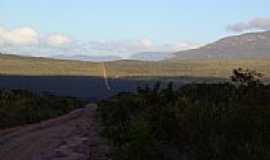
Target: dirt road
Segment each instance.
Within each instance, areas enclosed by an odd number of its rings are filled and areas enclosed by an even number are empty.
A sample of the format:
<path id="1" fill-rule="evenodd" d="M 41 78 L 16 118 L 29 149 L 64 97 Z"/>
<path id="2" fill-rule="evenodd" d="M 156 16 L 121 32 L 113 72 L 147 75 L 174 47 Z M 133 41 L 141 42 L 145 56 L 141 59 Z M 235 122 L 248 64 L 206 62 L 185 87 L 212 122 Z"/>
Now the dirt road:
<path id="1" fill-rule="evenodd" d="M 112 90 L 111 89 L 111 87 L 108 80 L 107 72 L 105 64 L 105 62 L 102 63 L 103 72 L 103 76 L 105 85 L 108 91 Z"/>
<path id="2" fill-rule="evenodd" d="M 82 108 L 62 117 L 61 117 L 37 124 L 31 125 L 29 126 L 11 130 L 11 131 L 0 132 L 0 159 L 3 160 L 100 160 L 107 159 L 105 153 L 108 149 L 103 143 L 101 138 L 99 137 L 97 129 L 96 116 L 96 105 L 89 105 L 85 108 Z"/>

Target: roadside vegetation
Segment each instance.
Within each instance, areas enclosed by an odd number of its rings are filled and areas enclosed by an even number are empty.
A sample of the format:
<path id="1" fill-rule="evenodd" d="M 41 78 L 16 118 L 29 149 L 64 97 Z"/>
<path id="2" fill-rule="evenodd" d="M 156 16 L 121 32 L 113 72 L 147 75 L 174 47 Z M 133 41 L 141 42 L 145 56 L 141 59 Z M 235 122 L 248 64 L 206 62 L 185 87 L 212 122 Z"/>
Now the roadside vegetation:
<path id="1" fill-rule="evenodd" d="M 59 116 L 69 112 L 77 108 L 81 107 L 81 102 L 75 98 L 67 97 L 61 97 L 43 94 L 34 94 L 28 91 L 24 90 L 11 90 L 1 89 L 0 92 L 0 129 L 10 128 L 12 127 L 24 125 L 38 122 Z"/>
<path id="2" fill-rule="evenodd" d="M 102 133 L 109 141 L 112 147 L 112 160 L 178 160 L 182 159 L 203 160 L 266 160 L 270 158 L 270 86 L 261 82 L 262 74 L 256 72 L 251 70 L 245 70 L 240 68 L 233 71 L 230 82 L 210 84 L 188 84 L 176 90 L 171 82 L 167 87 L 161 87 L 160 82 L 151 87 L 147 86 L 138 88 L 137 93 L 121 93 L 108 100 L 105 100 L 98 103 L 98 111 L 104 128 Z"/>

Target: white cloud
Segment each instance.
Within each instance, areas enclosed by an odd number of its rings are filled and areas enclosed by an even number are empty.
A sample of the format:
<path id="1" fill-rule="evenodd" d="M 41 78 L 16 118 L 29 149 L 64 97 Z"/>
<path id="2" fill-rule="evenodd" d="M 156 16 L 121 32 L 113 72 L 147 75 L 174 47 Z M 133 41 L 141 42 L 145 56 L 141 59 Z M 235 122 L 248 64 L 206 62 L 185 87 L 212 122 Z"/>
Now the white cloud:
<path id="1" fill-rule="evenodd" d="M 30 45 L 37 44 L 39 40 L 39 34 L 33 29 L 29 27 L 25 27 L 13 29 L 12 30 L 6 29 L 2 27 L 0 27 L 0 38 L 2 43 L 6 43 L 12 45 Z"/>
<path id="2" fill-rule="evenodd" d="M 154 49 L 155 46 L 151 40 L 147 39 L 143 39 L 141 40 L 127 40 L 109 41 L 93 41 L 87 42 L 87 43 L 83 45 L 89 50 L 99 51 L 103 52 L 120 53 L 130 53 L 146 51 Z"/>
<path id="3" fill-rule="evenodd" d="M 231 25 L 227 26 L 227 30 L 229 31 L 236 32 L 242 32 L 250 30 L 270 30 L 270 17 L 264 17 L 266 18 L 259 17 L 251 19 L 247 22 L 241 22 Z"/>
<path id="4" fill-rule="evenodd" d="M 24 27 L 12 29 L 7 29 L 0 26 L 0 52 L 22 55 L 34 56 L 41 57 L 52 57 L 60 55 L 70 56 L 74 55 L 97 56 L 105 56 L 109 55 L 116 56 L 120 56 L 125 58 L 130 56 L 131 54 L 141 52 L 172 52 L 189 49 L 195 48 L 199 46 L 198 44 L 187 42 L 183 42 L 172 44 L 159 44 L 149 39 L 145 38 L 134 40 L 103 41 L 91 41 L 87 42 L 81 41 L 77 41 L 64 34 L 57 34 L 59 33 L 44 35 L 40 34 L 32 28 L 28 27 Z"/>
<path id="5" fill-rule="evenodd" d="M 151 40 L 147 39 L 144 39 L 140 40 L 131 40 L 115 41 L 99 42 L 95 41 L 89 42 L 84 46 L 87 46 L 89 50 L 102 51 L 114 53 L 128 53 L 147 52 L 172 52 L 196 48 L 201 46 L 201 44 L 194 43 L 188 42 L 181 42 L 173 44 L 159 44 L 155 43 Z"/>
<path id="6" fill-rule="evenodd" d="M 69 44 L 72 42 L 72 39 L 67 36 L 63 34 L 53 34 L 47 37 L 47 44 L 52 46 L 59 47 Z"/>
<path id="7" fill-rule="evenodd" d="M 185 50 L 194 49 L 198 48 L 204 45 L 204 44 L 189 42 L 179 42 L 175 44 L 173 48 L 173 50 L 177 51 L 181 51 Z"/>
<path id="8" fill-rule="evenodd" d="M 149 39 L 145 39 L 141 40 L 142 45 L 146 48 L 151 48 L 153 46 L 153 42 Z"/>

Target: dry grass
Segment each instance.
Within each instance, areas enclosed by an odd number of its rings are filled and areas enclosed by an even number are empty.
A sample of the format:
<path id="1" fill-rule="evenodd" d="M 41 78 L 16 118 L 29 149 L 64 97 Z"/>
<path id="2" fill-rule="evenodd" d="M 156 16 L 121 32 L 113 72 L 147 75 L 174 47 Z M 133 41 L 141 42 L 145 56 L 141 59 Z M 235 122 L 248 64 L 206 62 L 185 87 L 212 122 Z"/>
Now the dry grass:
<path id="1" fill-rule="evenodd" d="M 184 76 L 207 77 L 230 77 L 232 70 L 239 67 L 253 69 L 264 74 L 266 78 L 270 78 L 270 59 L 255 59 L 253 60 L 194 60 L 186 61 L 188 60 L 176 61 L 148 62 L 132 61 L 122 61 L 110 62 L 106 63 L 106 67 L 108 76 L 113 78 L 118 77 L 148 76 L 166 76 L 170 77 L 177 76 Z M 73 61 L 56 60 L 41 58 L 27 58 L 12 56 L 0 56 L 0 74 L 9 75 L 50 75 L 83 76 L 103 76 L 102 64 L 100 63 Z"/>
<path id="2" fill-rule="evenodd" d="M 207 77 L 228 77 L 232 74 L 232 70 L 240 67 L 255 70 L 264 74 L 266 78 L 270 78 L 270 60 L 260 60 L 211 60 L 193 61 L 179 61 L 171 62 L 165 61 L 156 63 L 156 62 L 126 62 L 128 61 L 122 62 L 116 62 L 107 64 L 110 77 L 118 76 L 191 76 L 202 77 L 200 76 Z"/>
<path id="3" fill-rule="evenodd" d="M 4 56 L 6 57 L 0 57 L 0 74 L 11 75 L 65 75 L 84 76 L 89 75 L 96 76 L 100 76 L 102 72 L 101 67 L 101 65 L 97 63 L 92 63 L 76 61 L 68 61 L 56 60 L 40 58 L 26 58 L 14 57 L 10 57 Z"/>

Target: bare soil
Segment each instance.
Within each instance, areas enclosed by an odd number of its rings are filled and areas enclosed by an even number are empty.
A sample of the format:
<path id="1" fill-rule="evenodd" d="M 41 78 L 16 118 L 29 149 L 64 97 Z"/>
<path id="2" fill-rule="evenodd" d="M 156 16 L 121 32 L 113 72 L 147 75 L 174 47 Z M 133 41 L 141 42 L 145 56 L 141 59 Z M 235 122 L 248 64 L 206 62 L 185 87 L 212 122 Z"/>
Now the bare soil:
<path id="1" fill-rule="evenodd" d="M 0 131 L 0 159 L 3 160 L 102 160 L 109 159 L 108 156 L 109 150 L 103 139 L 99 136 L 97 120 L 96 119 L 96 105 L 92 104 L 61 117 L 36 124 Z"/>

